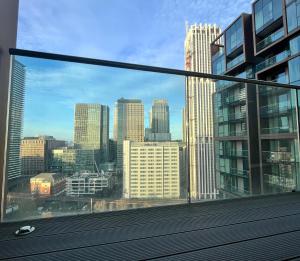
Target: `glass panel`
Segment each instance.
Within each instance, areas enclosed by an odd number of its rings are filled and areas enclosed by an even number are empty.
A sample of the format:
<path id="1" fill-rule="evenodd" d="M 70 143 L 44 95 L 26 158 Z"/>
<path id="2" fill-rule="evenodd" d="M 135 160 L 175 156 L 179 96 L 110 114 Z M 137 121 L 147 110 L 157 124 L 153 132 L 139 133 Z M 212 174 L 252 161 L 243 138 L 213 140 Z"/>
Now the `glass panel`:
<path id="1" fill-rule="evenodd" d="M 243 35 L 242 24 L 242 20 L 240 17 L 226 32 L 226 49 L 227 55 L 239 47 L 240 47 L 243 42 Z"/>
<path id="2" fill-rule="evenodd" d="M 227 198 L 239 196 L 245 196 L 249 194 L 249 166 L 248 161 L 249 151 L 247 139 L 248 130 L 247 125 L 246 85 L 243 83 L 224 81 L 216 81 L 216 91 L 214 95 L 214 107 L 215 153 L 215 166 L 218 193 L 220 198 Z"/>
<path id="3" fill-rule="evenodd" d="M 15 212 L 8 211 L 5 220 L 18 220 L 136 208 L 182 203 L 187 202 L 185 153 L 187 148 L 184 140 L 183 125 L 185 101 L 185 77 L 181 76 L 67 62 L 17 56 L 13 58 L 13 65 L 10 104 L 10 123 L 7 174 L 8 179 L 7 210 L 15 206 Z"/>
<path id="4" fill-rule="evenodd" d="M 12 62 L 6 171 L 8 180 L 5 221 L 51 217 L 185 203 L 190 199 L 194 201 L 214 200 L 288 191 L 299 189 L 299 156 L 296 90 L 291 89 L 246 83 L 242 80 L 227 81 L 126 69 L 19 56 L 14 56 Z M 289 79 L 283 70 L 270 80 L 286 83 Z M 238 73 L 238 77 L 248 77 L 253 71 L 251 67 Z M 290 65 L 291 80 L 299 83 L 299 78 L 293 76 L 295 65 Z"/>
<path id="5" fill-rule="evenodd" d="M 300 24 L 299 20 L 300 16 L 300 0 L 294 0 L 296 1 L 291 1 L 286 3 L 287 20 L 288 28 L 288 32 L 290 32 L 296 29 Z"/>
<path id="6" fill-rule="evenodd" d="M 300 57 L 296 57 L 296 58 L 289 60 L 288 65 L 289 69 L 289 73 L 290 83 L 292 84 L 299 85 L 300 81 Z"/>
<path id="7" fill-rule="evenodd" d="M 227 69 L 228 69 L 232 68 L 241 63 L 244 62 L 244 53 L 243 53 L 238 56 L 234 58 L 234 59 L 227 63 Z"/>
<path id="8" fill-rule="evenodd" d="M 282 28 L 268 36 L 261 41 L 256 45 L 257 51 L 259 51 L 263 49 L 284 36 L 284 32 L 283 28 Z"/>
<path id="9" fill-rule="evenodd" d="M 217 57 L 218 58 L 213 59 L 212 64 L 212 68 L 213 74 L 221 75 L 222 74 L 225 72 L 225 56 L 224 54 Z"/>
<path id="10" fill-rule="evenodd" d="M 282 16 L 282 1 L 280 0 L 259 0 L 259 1 L 255 3 L 255 24 L 256 32 L 262 31 L 265 28 L 280 17 Z"/>
<path id="11" fill-rule="evenodd" d="M 259 86 L 259 103 L 261 144 L 262 150 L 261 149 L 262 173 L 263 177 L 264 193 L 270 193 L 290 191 L 296 189 L 296 177 L 299 172 L 299 152 L 297 128 L 296 94 L 296 90 L 291 90 L 284 88 L 278 88 L 263 86 Z"/>
<path id="12" fill-rule="evenodd" d="M 263 25 L 263 11 L 262 6 L 263 2 L 264 1 L 260 0 L 255 3 L 255 27 L 257 32 L 259 28 L 260 29 Z"/>
<path id="13" fill-rule="evenodd" d="M 276 55 L 266 59 L 266 60 L 262 62 L 257 65 L 256 66 L 256 70 L 257 72 L 262 70 L 279 62 L 282 61 L 290 56 L 291 54 L 289 50 L 286 50 Z"/>
<path id="14" fill-rule="evenodd" d="M 289 45 L 290 43 L 290 47 L 291 55 L 294 55 L 300 52 L 300 36 L 298 36 L 290 40 Z"/>

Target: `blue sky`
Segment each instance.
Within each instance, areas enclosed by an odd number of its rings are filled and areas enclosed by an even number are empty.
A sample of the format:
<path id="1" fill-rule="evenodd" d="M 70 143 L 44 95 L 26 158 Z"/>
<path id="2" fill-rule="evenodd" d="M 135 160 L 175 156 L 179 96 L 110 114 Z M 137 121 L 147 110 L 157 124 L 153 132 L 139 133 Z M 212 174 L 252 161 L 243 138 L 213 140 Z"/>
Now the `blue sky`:
<path id="1" fill-rule="evenodd" d="M 251 2 L 246 0 L 93 0 L 20 0 L 18 35 L 17 48 L 74 55 L 175 68 L 183 69 L 184 59 L 184 53 L 185 23 L 215 23 L 223 29 L 229 24 L 242 12 L 250 12 Z M 171 122 L 175 138 L 180 138 L 181 128 L 181 109 L 184 104 L 183 90 L 184 82 L 180 77 L 129 71 L 123 71 L 105 68 L 99 68 L 75 64 L 23 59 L 23 63 L 27 66 L 27 75 L 24 130 L 24 135 L 48 134 L 61 138 L 72 139 L 73 114 L 74 102 L 95 102 L 109 105 L 113 115 L 113 102 L 122 96 L 126 98 L 142 98 L 145 105 L 145 116 L 147 116 L 153 98 L 168 98 L 170 105 L 170 109 L 174 111 Z M 39 108 L 48 114 L 42 122 Z"/>

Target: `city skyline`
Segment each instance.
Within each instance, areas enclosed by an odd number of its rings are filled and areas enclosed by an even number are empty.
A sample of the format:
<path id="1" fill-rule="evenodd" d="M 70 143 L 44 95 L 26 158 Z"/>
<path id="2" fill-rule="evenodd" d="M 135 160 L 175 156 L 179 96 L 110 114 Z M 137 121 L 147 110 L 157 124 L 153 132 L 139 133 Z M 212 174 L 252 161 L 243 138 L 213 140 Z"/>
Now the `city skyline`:
<path id="1" fill-rule="evenodd" d="M 27 78 L 25 94 L 24 121 L 24 127 L 23 136 L 52 135 L 59 139 L 63 139 L 69 141 L 73 141 L 73 120 L 75 103 L 98 103 L 108 106 L 112 112 L 116 101 L 121 97 L 142 99 L 146 112 L 150 111 L 154 99 L 167 99 L 170 107 L 170 129 L 174 139 L 182 139 L 181 122 L 181 109 L 184 105 L 184 77 L 165 74 L 158 74 L 150 72 L 142 72 L 130 70 L 66 62 L 61 62 L 39 59 L 35 59 L 23 57 L 15 57 L 24 63 L 26 67 L 31 68 L 27 72 Z M 149 126 L 149 114 L 145 113 L 144 121 L 145 127 Z M 110 138 L 113 138 L 113 124 L 110 124 Z M 110 113 L 110 117 L 109 121 L 113 123 L 113 113 Z M 27 99 L 30 99 L 30 107 L 26 106 L 28 103 Z M 46 97 L 48 102 L 42 102 Z M 45 126 L 47 126 L 47 133 L 45 133 Z"/>

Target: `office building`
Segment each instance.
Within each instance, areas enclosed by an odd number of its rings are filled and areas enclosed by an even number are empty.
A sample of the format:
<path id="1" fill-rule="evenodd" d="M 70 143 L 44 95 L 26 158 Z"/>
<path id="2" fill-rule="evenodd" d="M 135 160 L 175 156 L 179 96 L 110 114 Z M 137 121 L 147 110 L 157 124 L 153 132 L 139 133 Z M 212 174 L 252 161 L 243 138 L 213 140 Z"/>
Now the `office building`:
<path id="1" fill-rule="evenodd" d="M 268 193 L 290 191 L 297 188 L 296 182 L 299 177 L 299 156 L 297 107 L 296 91 L 287 89 L 261 85 L 218 81 L 216 85 L 215 102 L 215 149 L 217 174 L 220 178 L 219 185 L 224 194 L 245 194 Z M 297 20 L 297 6 L 300 6 L 300 2 L 291 0 L 257 0 L 252 5 L 252 14 L 241 14 L 211 46 L 212 53 L 213 73 L 234 76 L 242 78 L 252 78 L 290 84 L 299 85 L 300 68 L 299 64 L 300 44 L 300 32 Z"/>
<path id="2" fill-rule="evenodd" d="M 150 141 L 171 141 L 170 124 L 169 106 L 167 100 L 163 99 L 154 99 L 152 107 L 150 113 L 150 128 L 145 130 L 145 140 Z"/>
<path id="3" fill-rule="evenodd" d="M 22 170 L 22 175 L 31 176 L 50 170 L 52 162 L 52 149 L 65 146 L 65 141 L 57 140 L 50 136 L 40 136 L 38 137 L 26 137 L 22 139 L 21 144 L 21 153 L 20 151 Z"/>
<path id="4" fill-rule="evenodd" d="M 213 136 L 213 116 L 212 95 L 215 89 L 215 85 L 210 79 L 206 79 L 195 77 L 188 77 L 186 81 L 186 109 L 189 115 L 183 118 L 188 119 L 188 133 L 184 136 L 188 136 L 189 144 L 189 161 L 191 198 L 196 200 L 199 199 L 215 199 L 218 194 L 216 186 L 216 179 L 214 163 Z M 211 58 L 210 43 L 221 33 L 221 29 L 215 25 L 196 25 L 187 26 L 185 42 L 185 70 L 206 73 L 211 73 Z"/>
<path id="5" fill-rule="evenodd" d="M 87 104 L 79 103 L 81 104 L 76 104 L 75 109 L 74 139 L 74 144 L 75 148 L 82 149 L 91 150 L 91 149 L 95 151 L 95 159 L 98 166 L 102 162 L 107 162 L 109 159 L 109 107 L 99 104 Z"/>
<path id="6" fill-rule="evenodd" d="M 59 173 L 68 174 L 73 174 L 77 172 L 88 171 L 92 172 L 95 168 L 95 155 L 94 150 L 69 148 L 67 147 L 63 147 L 52 150 L 52 155 L 51 170 Z"/>
<path id="7" fill-rule="evenodd" d="M 21 176 L 21 166 L 20 151 L 22 131 L 23 116 L 24 104 L 25 82 L 25 75 L 26 73 L 25 66 L 19 62 L 16 58 L 12 58 L 11 73 L 11 83 L 9 93 L 9 120 L 8 129 L 7 152 L 7 166 L 6 170 L 8 181 Z"/>
<path id="8" fill-rule="evenodd" d="M 115 105 L 114 120 L 114 140 L 116 143 L 116 154 L 117 152 L 116 160 L 118 169 L 123 167 L 123 141 L 126 140 L 140 142 L 144 141 L 144 106 L 140 100 L 136 99 L 126 99 L 122 98 L 117 101 Z"/>
<path id="9" fill-rule="evenodd" d="M 181 143 L 175 142 L 140 142 L 124 141 L 124 154 L 123 177 L 123 197 L 126 198 L 173 198 L 173 199 L 180 198 L 181 190 L 180 186 L 181 180 L 185 173 L 180 172 L 185 169 L 182 165 L 185 162 L 181 161 L 183 157 L 183 147 Z"/>

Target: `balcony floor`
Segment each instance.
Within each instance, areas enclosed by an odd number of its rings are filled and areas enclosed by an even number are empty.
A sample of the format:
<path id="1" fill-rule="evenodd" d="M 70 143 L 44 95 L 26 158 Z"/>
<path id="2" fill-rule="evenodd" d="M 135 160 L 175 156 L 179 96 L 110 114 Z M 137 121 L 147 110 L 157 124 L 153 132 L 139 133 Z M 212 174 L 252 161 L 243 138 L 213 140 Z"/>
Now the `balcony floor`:
<path id="1" fill-rule="evenodd" d="M 0 224 L 0 260 L 60 260 L 143 260 L 147 259 L 170 260 L 270 260 L 296 259 L 300 257 L 300 193 L 290 193 L 281 195 L 229 200 L 187 205 L 182 205 L 87 215 L 39 220 L 28 222 Z M 12 234 L 19 226 L 29 224 L 36 227 L 36 231 L 29 235 L 21 237 L 16 237 Z"/>

